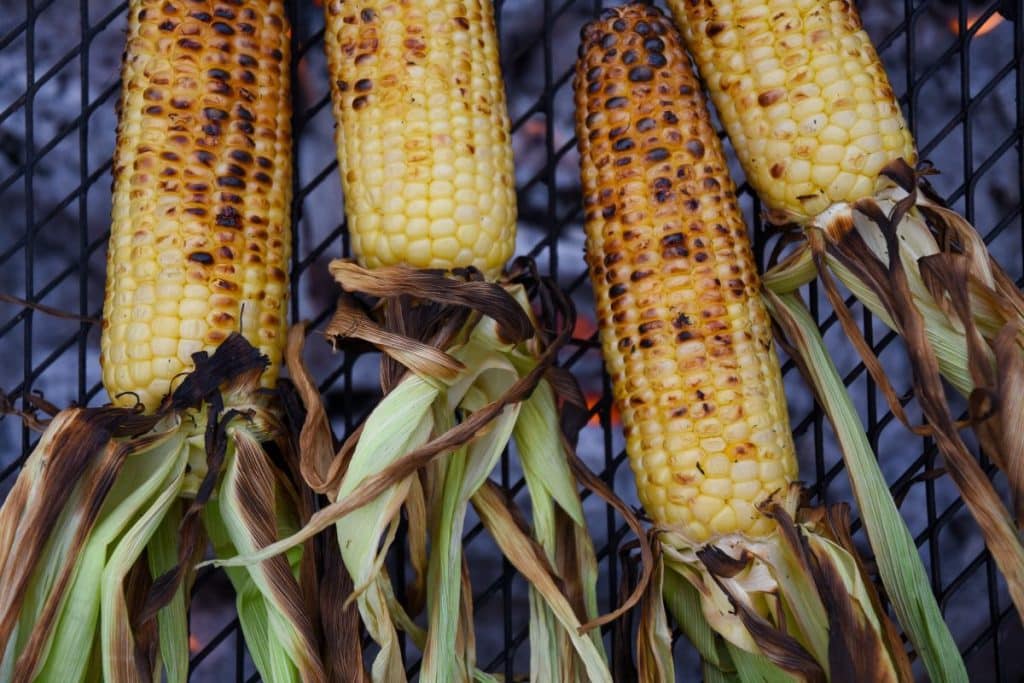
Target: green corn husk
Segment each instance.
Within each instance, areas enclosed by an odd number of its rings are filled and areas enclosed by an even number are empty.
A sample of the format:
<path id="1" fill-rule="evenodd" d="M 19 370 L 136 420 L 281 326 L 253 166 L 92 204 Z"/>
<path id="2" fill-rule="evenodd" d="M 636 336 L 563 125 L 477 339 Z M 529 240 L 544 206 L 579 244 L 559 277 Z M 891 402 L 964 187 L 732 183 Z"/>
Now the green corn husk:
<path id="1" fill-rule="evenodd" d="M 778 523 L 776 531 L 760 540 L 734 534 L 716 540 L 713 544 L 695 545 L 679 533 L 667 529 L 658 531 L 665 576 L 686 582 L 696 590 L 701 615 L 689 618 L 704 620 L 716 636 L 735 649 L 758 657 L 747 661 L 772 670 L 774 676 L 795 676 L 808 681 L 835 680 L 844 672 L 858 680 L 912 681 L 906 654 L 856 556 L 856 552 L 848 536 L 848 512 L 844 505 L 826 509 L 797 507 L 799 485 L 793 485 L 788 499 L 767 501 L 761 509 Z M 683 628 L 693 634 L 705 658 L 721 651 L 718 643 L 711 645 L 704 626 L 697 624 Z M 717 665 L 712 658 L 707 664 L 726 672 L 724 659 L 719 653 Z M 660 680 L 655 675 L 641 680 Z"/>
<path id="2" fill-rule="evenodd" d="M 762 655 L 752 653 L 730 643 L 716 633 L 704 617 L 700 605 L 700 597 L 693 585 L 674 572 L 666 572 L 662 595 L 672 617 L 701 655 L 705 682 L 738 683 L 783 683 L 792 680 L 791 676 L 783 672 Z"/>
<path id="3" fill-rule="evenodd" d="M 3 649 L 0 680 L 92 681 L 187 680 L 188 668 L 187 598 L 193 565 L 204 548 L 207 530 L 223 548 L 253 550 L 302 521 L 295 496 L 279 490 L 288 473 L 276 473 L 263 444 L 272 441 L 280 453 L 289 448 L 284 429 L 258 382 L 267 361 L 239 335 L 231 335 L 212 356 L 196 354 L 195 369 L 152 417 L 121 408 L 69 409 L 56 416 L 33 451 L 0 512 L 0 643 Z M 260 620 L 267 623 L 265 643 L 250 642 L 258 669 L 267 680 L 326 681 L 312 620 L 307 615 L 293 568 L 283 557 L 234 573 L 241 605 L 248 600 L 256 607 L 239 609 L 247 637 L 259 631 Z"/>
<path id="4" fill-rule="evenodd" d="M 184 581 L 177 589 L 169 602 L 159 610 L 157 620 L 160 658 L 168 683 L 187 680 L 189 663 L 188 602 L 188 586 Z M 151 538 L 146 548 L 146 555 L 150 576 L 160 576 L 173 569 L 176 563 L 179 547 L 177 520 L 181 520 L 183 500 L 172 501 L 171 507 Z"/>
<path id="5" fill-rule="evenodd" d="M 571 305 L 554 285 L 533 275 L 532 264 L 520 260 L 502 285 L 400 267 L 366 270 L 346 261 L 332 263 L 332 270 L 344 290 L 380 298 L 381 323 L 375 322 L 348 299 L 342 299 L 326 334 L 368 340 L 385 353 L 381 373 L 385 396 L 335 457 L 314 388 L 292 347 L 288 354 L 290 370 L 308 406 L 303 471 L 314 489 L 324 491 L 333 502 L 315 515 L 301 532 L 261 550 L 218 563 L 232 567 L 262 561 L 334 525 L 346 566 L 354 579 L 356 601 L 367 629 L 380 648 L 370 669 L 374 681 L 405 681 L 397 630 L 406 630 L 423 653 L 421 679 L 450 681 L 489 680 L 476 666 L 472 619 L 472 595 L 461 547 L 464 518 L 470 503 L 506 558 L 526 578 L 530 592 L 531 675 L 534 680 L 611 681 L 600 634 L 593 627 L 616 616 L 597 617 L 597 560 L 584 524 L 576 480 L 600 489 L 574 460 L 559 423 L 558 395 L 565 387 L 564 376 L 548 371 L 557 351 L 569 337 L 574 319 Z M 415 597 L 399 604 L 383 566 L 403 509 L 409 526 L 411 564 L 417 570 L 409 594 L 425 596 L 427 627 L 421 631 L 412 624 L 419 602 Z M 514 441 L 523 467 L 533 515 L 532 530 L 488 479 L 509 441 Z M 544 326 L 535 321 L 532 300 L 546 310 Z M 429 558 L 423 541 L 413 529 L 429 534 Z"/>
<path id="6" fill-rule="evenodd" d="M 660 532 L 661 555 L 645 601 L 638 642 L 639 681 L 673 680 L 670 633 L 658 595 L 663 595 L 670 612 L 702 657 L 706 680 L 745 681 L 792 680 L 789 671 L 799 670 L 806 680 L 832 680 L 840 671 L 856 680 L 910 680 L 909 669 L 870 672 L 857 666 L 875 667 L 884 657 L 870 655 L 870 640 L 863 640 L 855 624 L 866 619 L 870 627 L 860 632 L 880 634 L 873 647 L 887 648 L 897 662 L 903 649 L 895 630 L 876 620 L 884 612 L 872 589 L 859 578 L 863 574 L 840 508 L 834 521 L 820 511 L 797 510 L 795 497 L 780 505 L 770 503 L 768 510 L 788 532 L 756 544 L 742 538 L 715 543 L 727 555 L 721 559 L 746 557 L 742 565 L 716 572 L 705 552 L 669 532 Z M 798 297 L 791 291 L 780 296 L 767 289 L 765 301 L 782 334 L 780 339 L 810 382 L 836 431 L 882 580 L 899 619 L 933 681 L 966 681 L 966 670 L 932 593 L 914 542 L 893 501 L 846 390 L 831 361 L 818 330 Z M 837 612 L 846 609 L 829 594 L 830 581 L 822 582 L 815 567 L 832 567 L 843 586 L 851 587 L 854 625 L 837 620 Z M 746 635 L 757 624 L 756 615 L 772 620 L 760 595 L 768 596 L 783 608 L 782 636 Z M 812 661 L 789 661 L 803 649 Z M 736 620 L 736 614 L 746 614 L 753 608 L 754 619 Z M 828 662 L 830 668 L 815 671 L 812 662 Z M 785 541 L 796 534 L 803 542 Z M 791 270 L 773 284 L 793 276 Z"/>
<path id="7" fill-rule="evenodd" d="M 899 620 L 934 681 L 967 681 L 963 662 L 929 587 L 929 582 L 912 537 L 895 505 L 859 418 L 815 324 L 798 295 L 791 293 L 777 295 L 767 289 L 765 299 L 770 313 L 783 332 L 781 339 L 810 385 L 829 418 L 841 447 L 847 470 L 883 584 Z"/>
<path id="8" fill-rule="evenodd" d="M 1024 614 L 1024 546 L 1017 530 L 1024 519 L 1024 435 L 1019 423 L 1024 374 L 1024 296 L 988 252 L 983 240 L 972 226 L 940 202 L 923 179 L 928 170 L 917 172 L 900 159 L 884 169 L 874 196 L 849 205 L 836 205 L 804 226 L 805 244 L 767 273 L 766 286 L 778 294 L 786 293 L 819 275 L 834 311 L 896 417 L 917 433 L 934 437 L 951 475 L 1005 578 L 1018 613 Z M 838 279 L 866 308 L 902 337 L 913 374 L 913 387 L 927 424 L 921 427 L 911 424 L 888 377 L 849 312 L 833 278 Z M 1013 506 L 1009 511 L 959 433 L 960 425 L 952 418 L 942 378 L 968 399 L 969 421 L 985 453 L 1007 477 Z"/>

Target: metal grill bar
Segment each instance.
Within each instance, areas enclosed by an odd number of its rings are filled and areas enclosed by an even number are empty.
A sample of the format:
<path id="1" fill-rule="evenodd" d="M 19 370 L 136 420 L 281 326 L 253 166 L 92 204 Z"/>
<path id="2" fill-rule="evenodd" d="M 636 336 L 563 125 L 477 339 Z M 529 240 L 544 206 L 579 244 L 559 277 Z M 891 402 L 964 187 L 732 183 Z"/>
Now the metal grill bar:
<path id="1" fill-rule="evenodd" d="M 0 302 L 0 343 L 6 351 L 0 389 L 26 406 L 29 394 L 39 389 L 58 406 L 103 402 L 96 363 L 99 332 L 90 321 L 100 316 L 110 197 L 107 189 L 126 1 L 78 0 L 76 13 L 64 2 L 27 0 L 0 18 L 0 202 L 6 218 L 0 237 L 0 291 L 77 314 L 83 321 L 59 321 L 25 307 Z M 903 0 L 861 0 L 865 22 L 886 64 L 922 153 L 947 173 L 936 179 L 936 188 L 980 229 L 997 258 L 1019 282 L 1024 282 L 1024 201 L 1024 26 L 1024 0 Z M 931 584 L 961 646 L 974 681 L 1018 681 L 1024 674 L 1024 635 L 997 572 L 956 492 L 943 476 L 933 442 L 909 435 L 887 408 L 871 378 L 846 345 L 835 317 L 814 285 L 808 300 L 865 423 L 865 428 L 927 565 Z M 602 0 L 496 0 L 516 152 L 521 229 L 518 253 L 529 254 L 573 296 L 583 318 L 592 318 L 588 278 L 581 256 L 582 232 L 570 85 L 579 26 L 602 9 Z M 288 6 L 293 29 L 295 164 L 292 320 L 311 319 L 313 331 L 324 325 L 334 303 L 325 263 L 349 251 L 331 137 L 332 125 L 323 54 L 323 20 L 314 2 L 296 0 Z M 510 679 L 528 663 L 525 587 L 472 518 L 463 541 L 473 572 L 481 665 Z M 628 501 L 636 502 L 594 329 L 582 326 L 560 361 L 578 375 L 591 401 L 591 422 L 581 435 L 580 456 Z M 243 644 L 228 583 L 220 573 L 203 571 L 194 590 L 202 595 L 192 614 L 194 680 L 258 681 Z M 808 399 L 791 361 L 783 364 L 802 469 L 816 503 L 852 499 L 837 447 L 821 411 Z M 335 354 L 314 338 L 309 345 L 310 362 L 339 435 L 351 432 L 376 399 L 374 357 Z M 588 495 L 583 502 L 598 546 L 602 608 L 612 607 L 622 575 L 618 551 L 628 532 L 608 507 Z M 883 361 L 897 389 L 910 387 L 900 342 L 852 298 L 846 302 L 861 322 L 866 340 Z M 0 421 L 0 498 L 8 491 L 36 436 L 12 419 Z M 761 266 L 774 242 L 760 221 L 760 206 L 747 184 L 740 186 Z M 524 482 L 515 460 L 505 459 L 495 479 L 514 496 L 525 497 Z M 677 639 L 680 661 L 696 666 L 686 639 Z M 405 558 L 395 555 L 390 566 L 404 586 Z M 418 653 L 407 647 L 409 672 L 418 671 Z M 902 400 L 912 416 L 916 408 L 912 395 Z M 855 517 L 856 540 L 868 549 Z M 617 645 L 607 631 L 609 652 Z"/>

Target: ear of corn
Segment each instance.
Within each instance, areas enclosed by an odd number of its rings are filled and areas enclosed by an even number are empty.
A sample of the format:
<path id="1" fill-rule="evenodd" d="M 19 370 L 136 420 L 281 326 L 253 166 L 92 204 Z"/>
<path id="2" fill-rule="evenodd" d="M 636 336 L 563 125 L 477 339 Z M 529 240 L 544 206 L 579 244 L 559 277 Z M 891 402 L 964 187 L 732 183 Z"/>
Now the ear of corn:
<path id="1" fill-rule="evenodd" d="M 796 475 L 796 461 L 769 320 L 758 293 L 759 281 L 748 237 L 722 151 L 697 82 L 671 26 L 663 19 L 640 20 L 630 15 L 587 27 L 577 73 L 576 96 L 587 236 L 587 257 L 600 320 L 602 345 L 616 400 L 621 410 L 628 451 L 642 502 L 654 522 L 684 529 L 696 542 L 738 531 L 755 537 L 767 534 L 774 526 L 756 507 L 775 493 L 784 494 Z"/>
<path id="2" fill-rule="evenodd" d="M 344 291 L 378 299 L 371 316 L 343 302 L 328 328 L 328 335 L 369 341 L 386 354 L 381 375 L 384 397 L 342 449 L 351 454 L 343 476 L 322 486 L 334 502 L 294 536 L 227 562 L 228 566 L 256 564 L 334 524 L 342 558 L 356 588 L 356 604 L 376 648 L 370 670 L 373 681 L 396 683 L 407 679 L 398 628 L 406 629 L 423 654 L 419 676 L 424 681 L 491 680 L 476 663 L 472 585 L 460 542 L 470 503 L 506 557 L 530 585 L 530 633 L 538 641 L 531 655 L 531 677 L 564 681 L 612 681 L 599 632 L 580 621 L 596 617 L 596 556 L 586 530 L 552 392 L 542 375 L 571 334 L 571 304 L 521 261 L 506 278 L 496 282 L 515 245 L 515 194 L 510 137 L 491 0 L 448 3 L 370 1 L 359 5 L 327 0 L 325 39 L 337 128 L 336 140 L 353 254 L 360 261 L 336 260 L 330 269 Z M 535 524 L 528 537 L 505 502 L 491 490 L 490 476 L 511 438 L 518 442 Z M 417 575 L 412 603 L 400 606 L 382 564 L 403 510 L 411 528 L 430 538 L 417 538 L 408 546 Z M 426 602 L 425 627 L 411 623 Z M 486 283 L 473 273 L 451 271 L 472 267 L 482 272 Z"/>
<path id="3" fill-rule="evenodd" d="M 936 440 L 952 475 L 1005 577 L 1016 609 L 1024 615 L 1024 548 L 1016 528 L 1024 518 L 1024 470 L 1011 464 L 1024 456 L 1016 410 L 1005 408 L 975 423 L 980 444 L 1007 476 L 1014 503 L 1011 515 L 961 437 L 946 401 L 941 375 L 968 392 L 979 389 L 1004 397 L 1003 405 L 1012 407 L 1017 386 L 1024 384 L 1024 344 L 1019 333 L 1024 297 L 991 256 L 974 227 L 943 205 L 912 167 L 916 160 L 914 145 L 882 66 L 852 2 L 822 0 L 740 1 L 712 0 L 698 3 L 669 0 L 749 179 L 777 221 L 795 221 L 805 227 L 816 268 L 825 278 L 825 290 L 842 325 L 886 396 L 894 415 L 909 424 L 901 403 L 831 280 L 833 272 L 870 309 L 905 339 L 917 397 L 929 426 L 944 436 Z M 783 268 L 797 268 L 800 256 L 796 253 Z"/>
<path id="4" fill-rule="evenodd" d="M 668 1 L 750 182 L 777 220 L 805 220 L 840 202 L 850 202 L 873 195 L 879 172 L 898 157 L 912 164 L 916 158 L 913 142 L 881 62 L 852 2 L 823 0 L 716 0 L 697 2 Z"/>
<path id="5" fill-rule="evenodd" d="M 298 517 L 296 497 L 281 490 L 289 475 L 279 471 L 261 443 L 274 440 L 285 463 L 294 459 L 272 395 L 256 389 L 274 383 L 285 340 L 291 173 L 289 80 L 291 35 L 281 1 L 219 3 L 202 0 L 131 0 L 114 171 L 114 197 L 101 354 L 104 384 L 117 403 L 141 405 L 149 415 L 119 407 L 65 411 L 30 457 L 0 515 L 0 536 L 9 539 L 0 563 L 0 678 L 6 680 L 103 681 L 186 680 L 188 657 L 186 611 L 193 567 L 210 530 L 221 530 L 227 547 L 247 550 L 273 542 L 280 522 Z M 266 681 L 324 682 L 316 634 L 292 566 L 281 556 L 231 576 L 246 599 L 238 617 L 256 652 L 257 665 Z"/>
<path id="6" fill-rule="evenodd" d="M 659 532 L 667 588 L 683 578 L 697 589 L 701 614 L 686 614 L 685 632 L 699 635 L 701 652 L 712 658 L 708 671 L 737 668 L 740 676 L 772 681 L 794 675 L 804 680 L 827 680 L 841 668 L 858 680 L 911 680 L 909 664 L 855 558 L 843 509 L 798 509 L 797 467 L 772 335 L 749 242 L 722 151 L 679 36 L 659 10 L 640 4 L 609 10 L 584 29 L 574 85 L 587 237 L 587 259 L 599 314 L 603 350 L 641 500 Z M 649 609 L 638 646 L 652 650 L 643 661 L 669 679 L 660 609 Z M 838 656 L 856 642 L 863 658 Z M 732 648 L 709 641 L 708 626 Z"/>
<path id="7" fill-rule="evenodd" d="M 325 3 L 326 19 L 325 43 L 330 69 L 337 144 L 353 253 L 366 267 L 401 264 L 422 268 L 476 267 L 492 278 L 498 275 L 515 248 L 516 207 L 511 140 L 491 1 L 472 0 L 462 3 L 394 3 L 375 0 L 356 4 L 331 0 Z"/>
<path id="8" fill-rule="evenodd" d="M 101 343 L 104 386 L 117 403 L 130 406 L 137 400 L 151 411 L 169 391 L 175 378 L 192 368 L 191 354 L 215 349 L 231 332 L 240 332 L 272 362 L 262 381 L 270 387 L 275 381 L 285 339 L 290 244 L 291 138 L 289 88 L 289 43 L 283 4 L 276 2 L 251 3 L 242 6 L 169 0 L 158 2 L 135 0 L 129 10 L 129 27 L 114 165 L 114 194 Z"/>

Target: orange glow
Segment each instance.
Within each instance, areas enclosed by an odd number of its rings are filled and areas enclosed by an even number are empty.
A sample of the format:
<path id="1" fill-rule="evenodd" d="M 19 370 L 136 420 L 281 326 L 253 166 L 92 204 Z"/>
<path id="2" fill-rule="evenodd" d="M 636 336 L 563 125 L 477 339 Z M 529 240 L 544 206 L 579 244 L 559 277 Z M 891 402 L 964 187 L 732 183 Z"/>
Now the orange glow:
<path id="1" fill-rule="evenodd" d="M 189 634 L 189 648 L 190 652 L 195 653 L 199 652 L 201 650 L 202 646 L 201 642 L 195 634 Z"/>
<path id="2" fill-rule="evenodd" d="M 543 137 L 546 132 L 546 124 L 543 119 L 538 118 L 534 118 L 528 120 L 523 126 L 523 133 L 532 137 Z"/>
<path id="3" fill-rule="evenodd" d="M 621 416 L 616 405 L 613 401 L 610 415 L 612 426 L 617 427 L 621 425 Z M 586 393 L 586 401 L 588 408 L 593 406 L 601 401 L 602 394 L 594 392 Z M 594 413 L 588 422 L 588 426 L 601 427 L 601 417 L 600 413 Z"/>
<path id="4" fill-rule="evenodd" d="M 976 31 L 976 36 L 981 36 L 990 33 L 1003 23 L 1004 19 L 999 13 L 992 13 Z M 960 26 L 958 18 L 951 18 L 947 24 L 950 31 L 955 35 L 959 35 L 960 31 Z M 968 16 L 966 23 L 967 30 L 973 29 L 980 19 L 980 15 Z"/>
<path id="5" fill-rule="evenodd" d="M 585 340 L 590 338 L 597 330 L 597 325 L 591 317 L 584 315 L 578 315 L 575 324 L 572 336 L 577 339 L 581 339 Z"/>

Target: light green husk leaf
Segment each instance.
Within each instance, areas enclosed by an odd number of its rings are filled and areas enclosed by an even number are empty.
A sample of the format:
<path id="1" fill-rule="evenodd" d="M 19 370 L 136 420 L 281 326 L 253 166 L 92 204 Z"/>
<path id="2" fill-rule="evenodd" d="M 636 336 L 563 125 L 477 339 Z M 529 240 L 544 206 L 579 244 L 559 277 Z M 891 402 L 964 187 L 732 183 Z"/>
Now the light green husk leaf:
<path id="1" fill-rule="evenodd" d="M 722 656 L 722 638 L 718 636 L 704 617 L 699 593 L 692 583 L 679 573 L 670 569 L 663 570 L 662 594 L 669 612 L 690 642 L 700 654 L 703 661 L 716 669 L 726 670 L 730 668 L 728 661 Z"/>
<path id="2" fill-rule="evenodd" d="M 895 505 L 859 418 L 817 328 L 802 302 L 795 294 L 774 295 L 769 289 L 765 297 L 769 311 L 783 329 L 809 382 L 830 419 L 840 444 L 854 493 L 875 557 L 881 578 L 901 624 L 920 656 L 934 681 L 966 681 L 966 671 L 955 642 L 943 620 L 913 540 Z"/>
<path id="3" fill-rule="evenodd" d="M 544 599 L 548 607 L 563 627 L 580 658 L 586 673 L 592 683 L 611 682 L 611 676 L 606 663 L 604 654 L 589 636 L 579 634 L 582 624 L 569 603 L 546 569 L 542 551 L 519 526 L 503 500 L 502 495 L 493 484 L 488 483 L 479 489 L 472 502 L 479 517 L 509 560 Z"/>
<path id="4" fill-rule="evenodd" d="M 189 671 L 189 641 L 187 603 L 188 587 L 184 581 L 178 588 L 172 600 L 158 612 L 157 619 L 159 638 L 160 656 L 164 669 L 167 683 L 186 683 Z M 174 501 L 147 545 L 147 558 L 151 576 L 159 576 L 172 569 L 177 561 L 179 545 L 177 531 L 183 513 L 181 501 Z"/>
<path id="5" fill-rule="evenodd" d="M 434 590 L 428 592 L 429 625 L 421 675 L 425 680 L 468 681 L 472 675 L 475 656 L 465 639 L 458 637 L 462 612 L 462 531 L 469 500 L 497 464 L 512 432 L 519 410 L 517 404 L 505 408 L 491 424 L 483 436 L 436 462 L 442 484 L 440 513 L 432 534 L 437 546 L 429 558 L 428 583 Z M 466 346 L 450 353 L 473 372 L 463 374 L 446 392 L 447 407 L 435 420 L 435 431 L 445 431 L 453 425 L 440 422 L 457 413 L 470 414 L 496 400 L 518 379 L 518 374 L 500 351 L 500 341 L 476 334 L 484 325 L 478 325 Z"/>
<path id="6" fill-rule="evenodd" d="M 522 327 L 534 323 L 530 303 L 521 284 L 496 285 L 396 267 L 369 271 L 347 262 L 336 262 L 331 268 L 345 289 L 388 297 L 398 292 L 466 305 L 477 297 L 485 315 L 470 315 L 461 330 L 453 329 L 443 354 L 436 351 L 396 380 L 342 453 L 348 456 L 340 486 L 328 492 L 334 502 L 315 514 L 300 532 L 263 548 L 217 563 L 231 567 L 265 560 L 335 524 L 344 561 L 354 581 L 356 600 L 366 628 L 380 648 L 370 672 L 374 681 L 405 681 L 396 628 L 409 628 L 412 618 L 393 596 L 382 565 L 402 510 L 429 518 L 409 521 L 431 532 L 426 588 L 429 628 L 412 630 L 413 641 L 424 649 L 422 679 L 460 681 L 492 679 L 475 668 L 471 589 L 462 559 L 461 536 L 468 504 L 471 500 L 505 554 L 531 584 L 531 633 L 547 634 L 531 657 L 534 681 L 553 671 L 556 681 L 611 680 L 599 634 L 577 632 L 596 612 L 596 556 L 582 527 L 582 510 L 567 457 L 551 387 L 540 378 L 542 352 Z M 517 437 L 537 526 L 532 538 L 517 525 L 514 512 L 488 497 L 490 475 L 513 434 Z M 412 363 L 424 343 L 397 335 L 348 306 L 338 335 L 355 329 L 357 337 L 380 345 L 393 358 Z M 389 310 L 413 318 L 415 313 L 406 301 Z M 571 530 L 565 533 L 560 514 L 570 520 Z M 561 586 L 580 604 L 571 604 Z M 488 305 L 501 313 L 490 318 Z M 510 327 L 499 330 L 498 318 Z M 535 670 L 546 656 L 541 674 Z"/>
<path id="7" fill-rule="evenodd" d="M 559 559 L 559 532 L 573 536 L 586 618 L 591 619 L 597 616 L 597 564 L 583 519 L 583 513 L 572 474 L 565 457 L 551 457 L 563 448 L 554 395 L 549 382 L 542 380 L 528 399 L 523 402 L 514 432 L 514 438 L 530 496 L 534 535 L 552 566 L 557 566 Z M 555 616 L 532 585 L 529 597 L 530 610 L 531 676 L 536 681 L 573 680 L 576 668 L 573 659 L 564 657 L 570 645 Z M 598 628 L 589 632 L 598 648 L 603 647 Z M 529 363 L 517 358 L 517 365 L 521 372 L 529 369 Z M 566 524 L 559 525 L 559 508 L 567 518 Z"/>
<path id="8" fill-rule="evenodd" d="M 743 683 L 792 683 L 792 677 L 772 664 L 769 660 L 762 655 L 749 652 L 730 643 L 724 644 L 735 669 L 735 674 L 727 674 L 720 671 L 716 672 L 725 680 L 734 680 Z"/>
<path id="9" fill-rule="evenodd" d="M 197 496 L 209 463 L 219 463 L 222 446 L 228 454 L 228 474 L 219 482 L 215 471 L 202 488 L 204 498 L 212 493 L 214 513 L 206 516 L 225 539 L 233 535 L 231 552 L 252 551 L 275 538 L 277 525 L 295 526 L 291 501 L 273 496 L 277 473 L 259 442 L 275 438 L 287 459 L 282 427 L 257 383 L 267 360 L 239 335 L 230 335 L 212 355 L 196 355 L 196 369 L 154 416 L 119 408 L 68 409 L 54 417 L 0 511 L 0 617 L 6 640 L 0 677 L 67 682 L 104 680 L 114 683 L 152 679 L 181 683 L 188 677 L 187 599 L 192 573 L 189 561 L 202 547 L 203 534 L 197 518 L 186 515 L 184 499 Z M 290 631 L 288 624 L 304 611 L 292 570 L 282 557 L 288 581 L 282 582 L 280 567 L 272 561 L 243 571 L 269 600 L 263 608 L 269 647 L 283 653 L 296 681 L 319 683 L 325 680 L 310 625 Z M 285 669 L 260 653 L 260 643 L 253 643 L 254 659 L 266 680 L 288 680 Z M 223 411 L 204 403 L 219 391 Z M 234 464 L 245 455 L 252 461 L 240 474 Z M 307 649 L 294 655 L 296 640 L 302 640 Z M 274 504 L 281 502 L 281 520 L 275 519 Z M 207 425 L 208 417 L 217 416 L 218 423 Z"/>
<path id="10" fill-rule="evenodd" d="M 187 444 L 175 425 L 148 450 L 134 453 L 125 463 L 82 552 L 78 556 L 71 585 L 65 596 L 49 647 L 41 655 L 42 667 L 38 673 L 39 679 L 70 682 L 83 680 L 89 661 L 88 653 L 99 644 L 96 640 L 102 583 L 111 548 L 138 516 L 147 509 L 160 494 L 173 469 L 183 468 L 187 455 Z M 22 608 L 23 633 L 29 633 L 33 611 Z M 38 607 L 49 596 L 51 585 L 29 593 L 40 600 Z M 66 556 L 50 555 L 47 564 L 58 565 Z"/>
<path id="11" fill-rule="evenodd" d="M 241 425 L 229 430 L 228 451 L 218 499 L 218 510 L 234 549 L 244 552 L 251 552 L 265 545 L 292 526 L 279 502 L 284 497 L 280 495 L 268 457 L 259 444 Z M 276 557 L 248 568 L 249 576 L 264 598 L 267 611 L 272 669 L 263 674 L 273 681 L 300 680 L 322 680 L 318 655 L 312 624 L 300 601 L 301 593 L 296 577 L 300 552 L 297 547 L 291 557 Z M 284 653 L 288 664 L 279 656 L 280 651 Z"/>
<path id="12" fill-rule="evenodd" d="M 641 620 L 637 635 L 636 657 L 639 680 L 644 683 L 656 683 L 660 681 L 674 681 L 676 677 L 672 651 L 672 634 L 666 611 L 667 593 L 665 581 L 665 566 L 659 557 L 643 600 L 641 604 Z M 699 605 L 694 604 L 695 614 L 700 614 Z"/>
<path id="13" fill-rule="evenodd" d="M 379 570 L 378 556 L 386 554 L 388 546 L 380 547 L 381 539 L 392 523 L 408 490 L 409 482 L 401 482 L 376 498 L 369 504 L 352 512 L 336 528 L 342 555 L 354 582 L 359 608 L 369 634 L 381 648 L 370 670 L 374 681 L 406 681 L 396 630 L 388 610 L 386 596 L 377 584 L 376 577 Z M 367 420 L 337 497 L 343 499 L 354 490 L 365 477 L 378 471 L 428 440 L 432 427 L 432 404 L 442 393 L 439 386 L 416 375 L 411 374 L 383 399 Z"/>
<path id="14" fill-rule="evenodd" d="M 581 528 L 585 527 L 585 521 L 575 481 L 565 457 L 551 457 L 562 450 L 561 431 L 557 419 L 558 411 L 551 385 L 545 380 L 541 380 L 531 396 L 522 405 L 520 417 L 515 426 L 514 438 L 525 476 L 530 484 L 531 500 L 536 507 L 538 499 L 551 498 Z M 532 369 L 533 363 L 517 353 L 510 356 L 522 375 Z"/>
<path id="15" fill-rule="evenodd" d="M 787 683 L 793 680 L 792 675 L 782 670 L 762 655 L 741 648 L 726 640 L 716 632 L 705 618 L 701 606 L 701 597 L 694 585 L 682 575 L 667 567 L 664 576 L 663 593 L 665 604 L 676 623 L 701 655 L 704 680 L 709 683 Z"/>
<path id="16" fill-rule="evenodd" d="M 265 672 L 266 676 L 281 676 L 270 680 L 296 683 L 301 680 L 287 652 L 272 635 L 267 601 L 247 568 L 227 567 L 225 570 L 236 594 L 236 608 L 248 651 L 258 671 Z M 203 511 L 204 526 L 209 536 L 216 555 L 229 557 L 237 554 L 221 512 L 219 500 L 212 500 Z"/>
<path id="17" fill-rule="evenodd" d="M 157 467 L 151 480 L 158 484 L 153 490 L 155 494 L 141 509 L 138 518 L 117 543 L 101 575 L 100 597 L 101 635 L 100 641 L 105 681 L 128 681 L 134 679 L 136 665 L 134 661 L 135 641 L 124 591 L 126 577 L 175 503 L 185 474 L 188 452 L 186 448 L 179 448 L 162 462 L 155 463 Z"/>

